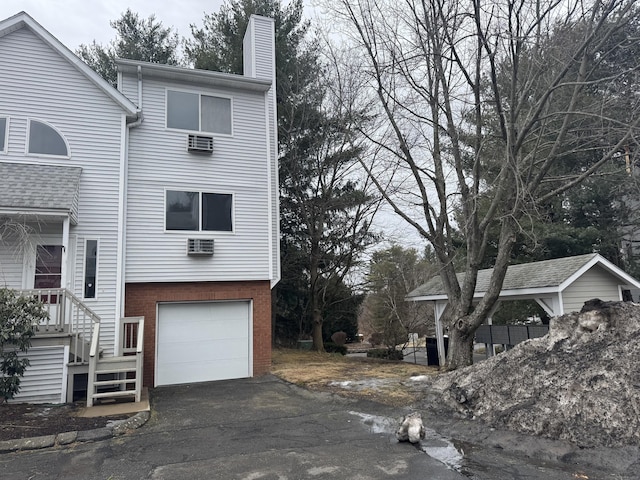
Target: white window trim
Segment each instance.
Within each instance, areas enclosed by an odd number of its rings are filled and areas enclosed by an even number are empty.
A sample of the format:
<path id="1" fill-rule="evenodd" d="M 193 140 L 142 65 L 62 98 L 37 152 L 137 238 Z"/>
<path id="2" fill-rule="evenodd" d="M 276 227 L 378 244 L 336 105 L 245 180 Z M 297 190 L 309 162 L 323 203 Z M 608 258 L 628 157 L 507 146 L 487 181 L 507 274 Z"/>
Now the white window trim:
<path id="1" fill-rule="evenodd" d="M 8 116 L 0 115 L 0 118 L 4 118 L 5 120 L 4 144 L 4 149 L 0 150 L 0 154 L 8 154 L 8 143 L 9 137 L 10 121 L 10 117 Z"/>
<path id="2" fill-rule="evenodd" d="M 165 187 L 163 194 L 163 203 L 164 207 L 163 212 L 163 227 L 164 233 L 177 234 L 182 234 L 185 236 L 192 236 L 195 234 L 201 234 L 205 236 L 218 235 L 235 235 L 236 223 L 235 214 L 236 194 L 230 191 L 220 190 L 215 191 L 198 189 L 199 188 L 190 189 L 182 187 Z M 167 191 L 195 192 L 199 194 L 199 207 L 198 230 L 171 230 L 166 228 L 166 221 L 167 205 L 166 201 L 167 197 Z M 231 208 L 232 231 L 213 230 L 202 230 L 202 193 L 209 194 L 222 194 L 231 195 L 232 199 Z"/>
<path id="3" fill-rule="evenodd" d="M 82 283 L 81 287 L 82 299 L 88 302 L 95 301 L 99 299 L 99 292 L 98 288 L 100 248 L 100 238 L 90 238 L 88 237 L 83 239 L 82 272 Z M 87 256 L 87 241 L 97 241 L 96 252 L 96 262 L 95 283 L 94 287 L 95 291 L 95 295 L 91 298 L 85 297 L 86 264 Z"/>
<path id="4" fill-rule="evenodd" d="M 234 97 L 229 95 L 207 92 L 176 88 L 165 87 L 165 129 L 166 131 L 193 133 L 203 135 L 210 135 L 230 138 L 234 136 Z M 200 130 L 190 130 L 173 128 L 167 126 L 168 118 L 168 92 L 171 91 L 198 95 L 199 99 L 199 109 L 201 109 L 202 103 L 201 98 L 203 95 L 213 97 L 228 99 L 230 100 L 230 111 L 231 133 L 229 134 L 212 132 L 208 132 Z M 199 111 L 198 122 L 201 123 L 201 111 Z"/>
<path id="5" fill-rule="evenodd" d="M 70 146 L 66 138 L 59 129 L 50 123 L 41 119 L 37 118 L 27 117 L 27 131 L 25 145 L 24 149 L 26 156 L 32 157 L 55 158 L 60 158 L 71 159 L 71 151 Z M 67 151 L 67 155 L 57 155 L 37 153 L 33 153 L 29 152 L 29 147 L 31 130 L 30 126 L 32 120 L 46 125 L 48 126 L 58 133 L 58 134 L 62 139 L 65 144 Z"/>

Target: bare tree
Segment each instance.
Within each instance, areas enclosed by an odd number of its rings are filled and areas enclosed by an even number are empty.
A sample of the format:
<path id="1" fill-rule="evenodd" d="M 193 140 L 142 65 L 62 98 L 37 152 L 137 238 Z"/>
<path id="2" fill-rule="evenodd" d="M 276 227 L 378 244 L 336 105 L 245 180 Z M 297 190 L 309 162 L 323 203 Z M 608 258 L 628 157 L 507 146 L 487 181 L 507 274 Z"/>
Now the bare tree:
<path id="1" fill-rule="evenodd" d="M 435 268 L 425 256 L 419 254 L 414 248 L 406 249 L 398 245 L 393 245 L 389 248 L 373 252 L 366 277 L 368 294 L 360 314 L 359 322 L 369 333 L 376 332 L 380 334 L 385 345 L 391 349 L 403 344 L 403 348 L 407 346 L 410 332 L 422 335 L 433 334 L 433 310 L 430 306 L 415 302 L 406 302 L 405 298 L 408 293 L 432 277 Z"/>
<path id="2" fill-rule="evenodd" d="M 638 8 L 633 0 L 338 0 L 325 5 L 342 25 L 348 48 L 360 52 L 361 73 L 368 81 L 368 89 L 361 99 L 378 114 L 376 126 L 362 131 L 377 148 L 375 161 L 362 164 L 392 208 L 432 244 L 449 303 L 444 321 L 449 330 L 448 370 L 471 364 L 473 336 L 497 301 L 521 223 L 543 202 L 579 184 L 602 166 L 616 161 L 627 146 L 636 151 L 640 103 L 637 87 L 625 99 L 613 85 L 625 82 L 638 68 L 638 56 L 620 70 L 600 68 L 639 42 L 638 36 L 616 35 L 622 28 L 638 22 Z M 496 258 L 490 287 L 479 302 L 474 297 L 478 271 L 486 254 L 491 228 L 498 231 Z M 578 157 L 584 160 L 584 165 L 570 175 L 558 175 L 560 165 Z M 455 237 L 461 234 L 466 258 L 459 260 Z M 464 268 L 464 275 L 456 275 L 456 266 Z"/>

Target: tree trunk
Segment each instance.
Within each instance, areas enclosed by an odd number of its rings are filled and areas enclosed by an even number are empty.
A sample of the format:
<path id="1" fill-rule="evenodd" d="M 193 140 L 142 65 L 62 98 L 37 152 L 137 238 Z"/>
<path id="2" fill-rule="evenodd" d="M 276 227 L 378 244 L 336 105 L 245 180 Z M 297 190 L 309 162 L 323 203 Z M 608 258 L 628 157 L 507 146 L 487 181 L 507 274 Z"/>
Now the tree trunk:
<path id="1" fill-rule="evenodd" d="M 314 309 L 313 314 L 313 329 L 312 333 L 313 345 L 312 350 L 319 352 L 324 352 L 323 337 L 322 328 L 323 324 L 323 320 L 322 313 L 319 309 Z"/>
<path id="2" fill-rule="evenodd" d="M 449 336 L 448 351 L 445 369 L 449 371 L 471 365 L 473 362 L 473 353 L 474 332 L 469 332 L 464 320 L 460 318 L 449 330 Z"/>

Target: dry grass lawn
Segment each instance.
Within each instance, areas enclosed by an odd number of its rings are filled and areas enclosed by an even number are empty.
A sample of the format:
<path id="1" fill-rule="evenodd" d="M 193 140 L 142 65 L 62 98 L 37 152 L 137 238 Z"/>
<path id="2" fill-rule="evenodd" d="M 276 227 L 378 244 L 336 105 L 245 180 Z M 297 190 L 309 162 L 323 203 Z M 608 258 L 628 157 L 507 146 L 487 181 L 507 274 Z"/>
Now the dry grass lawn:
<path id="1" fill-rule="evenodd" d="M 422 375 L 435 375 L 438 369 L 431 367 L 403 362 L 393 362 L 357 357 L 348 357 L 337 354 L 320 353 L 300 350 L 277 349 L 273 351 L 271 372 L 275 375 L 287 381 L 310 390 L 330 392 L 349 397 L 367 399 L 394 406 L 408 406 L 417 402 L 421 395 L 421 388 L 416 388 L 410 378 Z"/>

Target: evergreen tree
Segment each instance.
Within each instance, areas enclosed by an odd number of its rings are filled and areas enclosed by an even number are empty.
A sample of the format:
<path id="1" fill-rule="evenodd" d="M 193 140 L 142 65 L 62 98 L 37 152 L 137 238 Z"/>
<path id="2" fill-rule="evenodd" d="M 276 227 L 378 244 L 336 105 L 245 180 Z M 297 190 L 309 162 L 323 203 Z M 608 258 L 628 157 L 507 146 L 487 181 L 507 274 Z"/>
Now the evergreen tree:
<path id="1" fill-rule="evenodd" d="M 108 82 L 115 86 L 117 82 L 117 71 L 115 63 L 115 58 L 123 58 L 150 62 L 154 63 L 175 65 L 179 64 L 178 49 L 179 41 L 178 36 L 171 27 L 166 28 L 152 15 L 145 20 L 140 18 L 138 14 L 127 9 L 118 20 L 110 22 L 111 27 L 116 30 L 116 39 L 112 41 L 106 47 L 94 41 L 89 45 L 82 44 L 75 53 Z"/>

